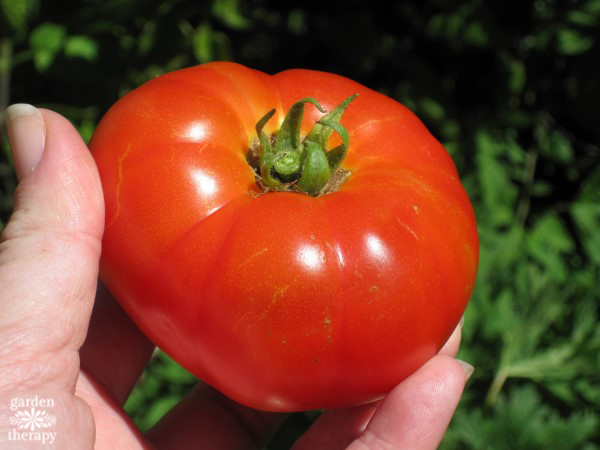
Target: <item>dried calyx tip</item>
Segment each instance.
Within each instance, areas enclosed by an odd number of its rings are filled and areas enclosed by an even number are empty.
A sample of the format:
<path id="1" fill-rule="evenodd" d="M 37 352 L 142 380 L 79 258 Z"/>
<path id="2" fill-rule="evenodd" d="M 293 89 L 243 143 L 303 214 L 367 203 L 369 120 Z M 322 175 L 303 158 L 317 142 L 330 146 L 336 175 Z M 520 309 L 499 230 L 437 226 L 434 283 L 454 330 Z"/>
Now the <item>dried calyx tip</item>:
<path id="1" fill-rule="evenodd" d="M 354 94 L 346 99 L 330 112 L 320 119 L 304 139 L 299 139 L 305 103 L 311 103 L 322 112 L 326 112 L 315 98 L 304 98 L 293 104 L 285 118 L 273 144 L 263 129 L 275 112 L 274 108 L 258 121 L 256 128 L 259 140 L 258 165 L 262 184 L 270 190 L 291 190 L 305 193 L 312 196 L 317 196 L 330 191 L 332 174 L 336 174 L 336 188 L 349 174 L 339 167 L 347 153 L 349 144 L 348 132 L 339 122 L 344 112 L 358 94 Z M 334 132 L 338 133 L 343 143 L 328 151 L 325 148 L 327 142 Z M 340 172 L 346 173 L 340 177 Z"/>

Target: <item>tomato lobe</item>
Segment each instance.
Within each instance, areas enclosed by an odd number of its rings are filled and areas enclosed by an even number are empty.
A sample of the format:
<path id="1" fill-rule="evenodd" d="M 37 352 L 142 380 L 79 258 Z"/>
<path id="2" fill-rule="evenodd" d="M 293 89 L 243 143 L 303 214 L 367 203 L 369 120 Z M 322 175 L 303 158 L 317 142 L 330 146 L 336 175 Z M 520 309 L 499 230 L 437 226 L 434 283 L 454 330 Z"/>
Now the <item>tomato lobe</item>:
<path id="1" fill-rule="evenodd" d="M 411 112 L 395 101 L 338 75 L 295 69 L 271 76 L 231 63 L 211 63 L 161 76 L 128 94 L 112 107 L 100 124 L 90 144 L 104 187 L 107 215 L 101 269 L 103 281 L 140 328 L 184 367 L 237 401 L 262 410 L 287 411 L 350 406 L 378 399 L 438 352 L 456 326 L 468 302 L 476 276 L 479 248 L 474 214 L 450 156 Z M 359 94 L 339 122 L 348 131 L 349 145 L 342 166 L 350 175 L 334 192 L 314 197 L 295 192 L 268 192 L 259 196 L 255 172 L 247 162 L 247 153 L 257 140 L 255 125 L 271 108 L 277 111 L 263 129 L 268 136 L 278 131 L 289 108 L 300 99 L 314 97 L 328 112 L 355 93 Z M 303 138 L 324 114 L 316 108 L 307 107 L 299 129 Z M 329 149 L 343 142 L 337 132 L 326 141 Z"/>

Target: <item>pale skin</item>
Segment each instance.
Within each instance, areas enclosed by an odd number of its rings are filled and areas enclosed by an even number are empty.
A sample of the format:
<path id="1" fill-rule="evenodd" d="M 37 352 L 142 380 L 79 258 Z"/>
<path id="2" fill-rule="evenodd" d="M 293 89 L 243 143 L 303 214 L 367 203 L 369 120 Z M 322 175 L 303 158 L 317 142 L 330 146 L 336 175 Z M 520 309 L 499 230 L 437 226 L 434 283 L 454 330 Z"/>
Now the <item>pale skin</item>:
<path id="1" fill-rule="evenodd" d="M 9 136 L 19 183 L 14 212 L 1 237 L 0 250 L 0 428 L 0 449 L 41 448 L 35 442 L 9 440 L 11 398 L 51 398 L 56 406 L 46 409 L 56 417 L 54 442 L 43 448 L 72 449 L 136 449 L 140 448 L 177 449 L 258 449 L 271 437 L 285 416 L 253 410 L 239 405 L 211 388 L 201 384 L 149 432 L 142 434 L 121 409 L 155 348 L 134 325 L 104 288 L 97 289 L 98 269 L 104 220 L 104 206 L 99 178 L 93 159 L 81 138 L 68 121 L 56 113 L 18 104 L 7 111 Z M 472 367 L 455 359 L 460 341 L 459 326 L 441 352 L 377 403 L 325 412 L 295 444 L 294 449 L 435 449 L 441 440 L 457 405 Z"/>

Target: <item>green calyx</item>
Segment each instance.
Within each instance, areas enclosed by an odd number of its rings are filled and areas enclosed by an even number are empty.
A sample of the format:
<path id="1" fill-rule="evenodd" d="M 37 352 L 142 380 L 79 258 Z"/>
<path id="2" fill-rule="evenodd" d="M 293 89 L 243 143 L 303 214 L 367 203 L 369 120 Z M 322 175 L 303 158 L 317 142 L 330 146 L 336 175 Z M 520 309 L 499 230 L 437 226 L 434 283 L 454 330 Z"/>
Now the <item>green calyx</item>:
<path id="1" fill-rule="evenodd" d="M 318 196 L 322 190 L 327 184 L 331 176 L 340 166 L 348 150 L 349 142 L 348 132 L 339 122 L 345 110 L 358 94 L 354 94 L 346 99 L 317 122 L 307 136 L 302 141 L 300 133 L 305 103 L 311 103 L 322 112 L 326 112 L 314 98 L 304 98 L 295 103 L 288 112 L 277 135 L 274 145 L 263 130 L 265 125 L 275 113 L 274 109 L 270 111 L 257 123 L 256 128 L 260 143 L 259 162 L 261 181 L 268 188 L 272 190 L 295 190 L 313 196 Z M 334 132 L 339 133 L 343 143 L 329 151 L 325 147 L 328 140 Z"/>

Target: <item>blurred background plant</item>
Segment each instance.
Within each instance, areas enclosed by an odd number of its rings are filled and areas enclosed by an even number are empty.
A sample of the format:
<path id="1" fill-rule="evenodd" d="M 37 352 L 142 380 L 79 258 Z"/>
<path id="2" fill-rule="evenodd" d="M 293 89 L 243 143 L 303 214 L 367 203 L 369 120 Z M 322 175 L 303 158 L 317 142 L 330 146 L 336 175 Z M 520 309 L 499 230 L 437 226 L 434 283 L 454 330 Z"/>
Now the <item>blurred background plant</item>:
<path id="1" fill-rule="evenodd" d="M 295 66 L 339 73 L 394 97 L 416 112 L 452 154 L 476 210 L 481 241 L 481 264 L 476 289 L 466 315 L 460 357 L 477 367 L 441 448 L 447 449 L 595 449 L 600 447 L 600 328 L 598 324 L 600 261 L 600 0 L 498 0 L 370 2 L 347 0 L 341 4 L 307 1 L 298 4 L 269 0 L 65 0 L 58 2 L 35 0 L 0 0 L 0 112 L 10 103 L 27 102 L 54 109 L 69 118 L 87 141 L 104 111 L 124 93 L 163 72 L 213 60 L 232 60 L 271 74 Z M 151 426 L 194 385 L 195 379 L 159 351 L 124 407 L 143 430 Z M 11 165 L 6 135 L 3 131 L 0 161 L 0 226 L 8 221 L 16 182 Z M 319 412 L 291 414 L 267 448 L 288 448 Z"/>

